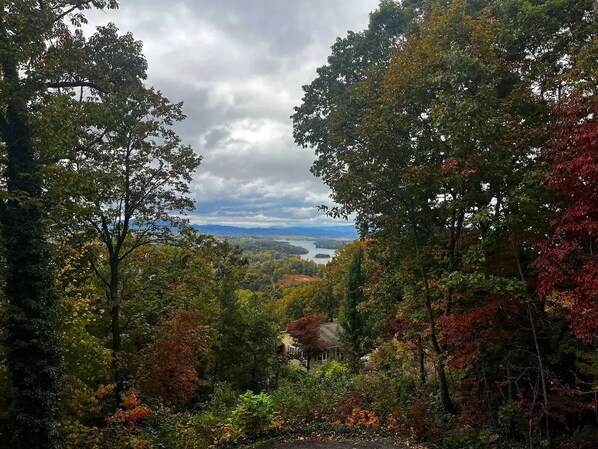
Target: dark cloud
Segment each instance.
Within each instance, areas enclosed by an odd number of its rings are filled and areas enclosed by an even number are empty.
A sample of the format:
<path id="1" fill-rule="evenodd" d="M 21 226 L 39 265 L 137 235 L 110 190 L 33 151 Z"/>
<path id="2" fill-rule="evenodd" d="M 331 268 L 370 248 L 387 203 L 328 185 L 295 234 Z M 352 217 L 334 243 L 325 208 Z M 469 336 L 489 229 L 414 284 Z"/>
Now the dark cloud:
<path id="1" fill-rule="evenodd" d="M 176 128 L 183 139 L 205 157 L 192 186 L 198 205 L 192 220 L 199 222 L 257 225 L 311 224 L 331 222 L 314 207 L 328 201 L 328 189 L 308 171 L 314 157 L 311 151 L 298 148 L 293 144 L 290 117 L 293 106 L 300 104 L 302 86 L 313 79 L 317 67 L 323 64 L 336 37 L 345 35 L 347 30 L 361 30 L 367 25 L 368 13 L 377 6 L 378 0 L 191 0 L 165 2 L 161 0 L 121 0 L 121 10 L 90 14 L 90 27 L 113 21 L 123 32 L 129 31 L 144 42 L 144 50 L 149 63 L 149 81 L 174 101 L 184 101 L 187 120 Z"/>

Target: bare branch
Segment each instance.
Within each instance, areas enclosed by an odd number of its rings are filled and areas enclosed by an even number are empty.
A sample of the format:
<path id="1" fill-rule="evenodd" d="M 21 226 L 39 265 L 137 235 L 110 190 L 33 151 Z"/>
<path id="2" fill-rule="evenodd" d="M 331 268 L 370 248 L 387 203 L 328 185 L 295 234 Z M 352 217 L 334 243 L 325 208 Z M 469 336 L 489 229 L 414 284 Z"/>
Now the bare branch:
<path id="1" fill-rule="evenodd" d="M 149 244 L 153 241 L 150 239 L 145 239 L 151 230 L 150 228 L 146 228 L 136 239 L 132 246 L 123 254 L 119 257 L 119 261 L 121 261 L 138 248 L 145 245 Z"/>
<path id="2" fill-rule="evenodd" d="M 91 256 L 91 255 L 88 254 L 88 259 L 90 263 L 90 265 L 95 274 L 106 287 L 110 287 L 110 283 L 104 277 L 96 266 Z"/>
<path id="3" fill-rule="evenodd" d="M 46 87 L 56 89 L 62 88 L 66 88 L 87 87 L 96 90 L 103 93 L 108 93 L 106 90 L 95 83 L 87 81 L 63 81 L 59 82 L 52 82 L 46 83 Z"/>
<path id="4" fill-rule="evenodd" d="M 79 9 L 88 4 L 91 3 L 91 0 L 84 0 L 76 3 L 75 5 L 59 14 L 54 18 L 54 22 L 61 20 L 76 10 Z"/>

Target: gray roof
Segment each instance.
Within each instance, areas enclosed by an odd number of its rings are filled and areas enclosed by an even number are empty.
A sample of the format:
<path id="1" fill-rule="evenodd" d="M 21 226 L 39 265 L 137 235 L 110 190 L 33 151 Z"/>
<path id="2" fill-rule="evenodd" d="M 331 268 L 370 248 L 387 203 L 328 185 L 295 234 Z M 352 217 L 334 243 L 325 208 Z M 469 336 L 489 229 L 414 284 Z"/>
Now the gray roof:
<path id="1" fill-rule="evenodd" d="M 322 323 L 320 327 L 320 338 L 325 344 L 326 348 L 332 348 L 338 346 L 339 338 L 338 339 L 339 329 L 339 324 L 336 322 L 328 322 L 326 323 Z"/>

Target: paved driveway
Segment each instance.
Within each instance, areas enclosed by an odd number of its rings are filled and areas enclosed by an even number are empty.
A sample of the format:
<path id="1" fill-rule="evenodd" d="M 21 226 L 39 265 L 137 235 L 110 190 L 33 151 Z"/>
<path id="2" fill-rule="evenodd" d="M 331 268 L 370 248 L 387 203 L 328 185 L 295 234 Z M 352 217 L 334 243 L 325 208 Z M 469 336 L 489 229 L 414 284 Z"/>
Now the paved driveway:
<path id="1" fill-rule="evenodd" d="M 409 449 L 406 445 L 386 439 L 374 440 L 352 440 L 338 439 L 327 441 L 306 438 L 293 441 L 269 443 L 259 447 L 259 449 Z M 410 449 L 426 449 L 422 446 L 410 446 Z"/>

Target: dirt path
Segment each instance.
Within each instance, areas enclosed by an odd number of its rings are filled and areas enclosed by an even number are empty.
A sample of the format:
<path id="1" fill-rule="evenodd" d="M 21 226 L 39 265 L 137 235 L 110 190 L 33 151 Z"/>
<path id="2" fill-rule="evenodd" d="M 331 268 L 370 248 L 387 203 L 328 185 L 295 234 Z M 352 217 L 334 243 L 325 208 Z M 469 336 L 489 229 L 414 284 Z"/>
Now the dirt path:
<path id="1" fill-rule="evenodd" d="M 307 438 L 291 441 L 267 443 L 256 449 L 409 449 L 426 449 L 422 446 L 409 446 L 387 439 L 366 440 L 342 439 L 326 440 L 324 441 L 316 439 Z"/>

